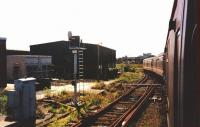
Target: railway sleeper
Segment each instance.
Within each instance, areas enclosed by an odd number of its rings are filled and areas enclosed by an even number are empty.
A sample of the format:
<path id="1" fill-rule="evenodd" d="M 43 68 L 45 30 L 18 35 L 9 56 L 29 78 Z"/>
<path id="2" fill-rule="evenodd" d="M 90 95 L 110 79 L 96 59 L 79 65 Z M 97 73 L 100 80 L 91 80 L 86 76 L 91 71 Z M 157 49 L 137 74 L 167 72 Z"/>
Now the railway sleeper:
<path id="1" fill-rule="evenodd" d="M 124 110 L 112 109 L 111 112 L 123 113 L 128 110 Z"/>
<path id="2" fill-rule="evenodd" d="M 121 106 L 115 106 L 114 109 L 119 110 L 127 110 L 128 108 L 129 107 Z"/>
<path id="3" fill-rule="evenodd" d="M 103 125 L 106 126 L 104 125 L 108 126 L 112 124 L 112 123 L 116 121 L 116 119 L 111 119 L 105 118 L 107 119 L 100 119 L 94 122 L 92 125 Z"/>
<path id="4" fill-rule="evenodd" d="M 132 102 L 128 101 L 130 102 L 126 101 L 120 101 L 119 104 L 124 104 L 122 105 L 127 104 L 132 105 L 134 103 Z"/>
<path id="5" fill-rule="evenodd" d="M 102 116 L 104 117 L 99 117 L 95 123 L 99 121 L 104 121 L 102 122 L 107 121 L 114 121 L 119 117 L 110 117 Z"/>
<path id="6" fill-rule="evenodd" d="M 123 115 L 123 113 L 115 112 L 108 112 L 105 114 L 110 114 L 119 115 Z"/>
<path id="7" fill-rule="evenodd" d="M 110 124 L 106 125 L 99 124 L 90 126 L 88 127 L 109 127 Z"/>
<path id="8" fill-rule="evenodd" d="M 117 118 L 121 115 L 111 114 L 109 114 L 107 113 L 102 116 L 107 117 Z"/>
<path id="9" fill-rule="evenodd" d="M 114 106 L 112 107 L 118 106 L 123 107 L 127 107 L 127 105 L 121 104 L 117 103 L 119 104 L 117 104 Z M 129 104 L 128 103 L 128 105 L 129 105 Z"/>

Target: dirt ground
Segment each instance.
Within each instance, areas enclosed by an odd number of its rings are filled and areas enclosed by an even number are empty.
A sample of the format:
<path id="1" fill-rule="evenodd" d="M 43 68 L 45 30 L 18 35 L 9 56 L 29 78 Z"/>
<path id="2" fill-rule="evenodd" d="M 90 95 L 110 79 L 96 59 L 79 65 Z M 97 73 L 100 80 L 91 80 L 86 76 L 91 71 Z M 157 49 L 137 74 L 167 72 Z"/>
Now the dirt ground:
<path id="1" fill-rule="evenodd" d="M 166 109 L 166 102 L 164 97 L 164 91 L 162 91 L 161 87 L 155 90 L 154 96 L 162 97 L 161 98 L 161 100 L 152 100 L 144 106 L 144 111 L 141 111 L 138 115 L 138 117 L 134 120 L 132 122 L 129 126 L 132 127 L 167 127 Z"/>

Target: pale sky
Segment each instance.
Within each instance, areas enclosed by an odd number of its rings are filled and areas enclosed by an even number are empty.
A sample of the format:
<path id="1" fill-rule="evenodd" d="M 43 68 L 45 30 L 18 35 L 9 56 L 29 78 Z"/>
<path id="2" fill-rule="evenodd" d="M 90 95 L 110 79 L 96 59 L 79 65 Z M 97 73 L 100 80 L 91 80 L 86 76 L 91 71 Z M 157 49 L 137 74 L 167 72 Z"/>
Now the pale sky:
<path id="1" fill-rule="evenodd" d="M 72 31 L 72 35 L 79 35 L 83 40 L 83 42 L 96 44 L 102 42 L 102 45 L 116 50 L 117 54 L 117 57 L 128 56 L 137 56 L 146 53 L 158 54 L 163 52 L 167 34 L 169 18 L 170 18 L 173 2 L 173 0 L 0 0 L 0 37 L 7 37 L 7 49 L 29 50 L 29 45 L 62 40 L 68 40 L 68 31 Z"/>

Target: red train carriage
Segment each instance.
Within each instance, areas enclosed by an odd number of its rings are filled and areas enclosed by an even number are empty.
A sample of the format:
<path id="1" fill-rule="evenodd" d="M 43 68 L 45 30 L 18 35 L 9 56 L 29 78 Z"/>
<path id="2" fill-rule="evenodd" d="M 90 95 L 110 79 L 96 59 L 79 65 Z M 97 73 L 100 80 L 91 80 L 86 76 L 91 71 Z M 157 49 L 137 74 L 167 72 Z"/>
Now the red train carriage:
<path id="1" fill-rule="evenodd" d="M 200 48 L 200 33 L 199 29 L 200 23 L 200 14 L 199 16 L 200 8 L 200 0 L 175 0 L 170 21 L 166 45 L 165 49 L 166 57 L 166 82 L 168 90 L 168 96 L 167 94 L 168 102 L 168 123 L 170 127 L 200 127 L 200 81 L 199 83 L 200 75 L 199 77 L 200 72 L 199 68 L 200 62 L 199 54 Z"/>
<path id="2" fill-rule="evenodd" d="M 145 71 L 148 71 L 153 72 L 158 75 L 161 76 L 163 76 L 163 57 L 164 59 L 163 55 L 165 55 L 163 53 L 157 56 L 158 57 L 154 57 L 148 58 L 143 60 L 143 67 Z"/>
<path id="3" fill-rule="evenodd" d="M 167 104 L 168 112 L 167 110 L 168 126 L 171 127 L 200 127 L 200 54 L 200 13 L 199 15 L 200 9 L 200 1 L 198 0 L 188 1 L 190 0 L 175 0 L 170 21 L 169 26 L 165 50 L 164 54 L 160 56 L 146 59 L 143 61 L 144 65 L 144 70 L 153 72 L 164 77 L 167 88 Z"/>

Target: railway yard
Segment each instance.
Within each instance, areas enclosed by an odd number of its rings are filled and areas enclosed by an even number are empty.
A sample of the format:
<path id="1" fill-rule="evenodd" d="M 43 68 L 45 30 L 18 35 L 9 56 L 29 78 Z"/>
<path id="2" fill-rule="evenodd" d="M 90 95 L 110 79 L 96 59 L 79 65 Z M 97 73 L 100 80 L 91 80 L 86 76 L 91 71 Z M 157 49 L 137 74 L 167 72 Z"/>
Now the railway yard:
<path id="1" fill-rule="evenodd" d="M 72 31 L 68 31 L 68 40 L 58 40 L 52 39 L 50 34 L 40 34 L 40 29 L 49 28 L 55 28 L 51 25 L 43 28 L 44 24 L 38 27 L 37 32 L 41 37 L 47 35 L 46 39 L 41 39 L 41 41 L 50 38 L 48 42 L 38 44 L 39 39 L 33 40 L 33 43 L 27 43 L 30 50 L 28 51 L 12 49 L 8 49 L 6 45 L 11 45 L 12 36 L 8 36 L 9 39 L 0 37 L 0 127 L 200 127 L 200 61 L 199 53 L 200 41 L 200 18 L 199 16 L 200 2 L 196 0 L 191 1 L 187 0 L 171 0 L 174 1 L 166 32 L 164 38 L 160 28 L 164 25 L 158 20 L 162 19 L 158 15 L 154 17 L 150 15 L 158 12 L 158 10 L 155 6 L 158 1 L 149 3 L 146 1 L 140 5 L 134 16 L 128 14 L 135 8 L 128 2 L 124 2 L 120 1 L 117 6 L 111 2 L 99 2 L 103 5 L 84 1 L 80 7 L 78 2 L 68 6 L 69 10 L 64 7 L 57 6 L 57 2 L 51 9 L 59 7 L 63 9 L 59 14 L 63 12 L 71 14 L 65 22 L 69 20 L 72 27 L 64 25 L 59 28 L 72 28 L 75 32 L 79 27 L 86 30 L 79 31 L 86 40 L 86 44 L 79 35 L 72 35 Z M 48 9 L 42 16 L 43 17 L 50 15 L 51 19 L 42 23 L 47 23 L 54 19 L 53 15 L 58 14 L 50 13 Z M 146 7 L 156 8 L 152 13 L 150 9 L 138 15 L 144 5 L 149 5 Z M 88 40 L 93 40 L 95 37 L 106 42 L 105 47 L 100 40 L 98 43 L 88 43 Z M 153 52 L 137 56 L 126 56 L 139 52 L 147 52 Z M 90 12 L 89 18 L 82 16 L 89 6 L 90 10 L 86 13 Z M 96 33 L 87 33 L 88 27 L 98 32 Z M 164 39 L 165 44 L 162 49 L 157 47 L 161 47 L 161 38 Z M 79 10 L 78 16 L 70 12 L 72 11 Z M 82 20 L 71 21 L 72 16 Z M 57 28 L 48 31 L 60 33 Z M 29 10 L 30 5 L 19 1 L 27 6 L 26 10 Z M 57 17 L 58 20 L 60 25 L 63 17 Z M 155 51 L 159 51 L 159 55 L 154 55 Z M 35 6 L 32 14 L 37 15 L 35 10 Z M 26 39 L 31 37 L 21 34 Z M 62 34 L 59 35 L 57 39 L 62 38 Z M 90 13 L 97 9 L 99 12 Z M 73 23 L 78 23 L 74 28 Z M 159 11 L 165 8 L 163 5 Z M 130 17 L 134 17 L 134 20 L 130 20 Z M 85 26 L 81 23 L 89 23 Z M 132 30 L 128 32 L 124 28 Z M 112 22 L 110 17 L 115 18 Z M 101 15 L 106 17 L 101 19 Z M 94 22 L 99 22 L 93 26 Z M 18 36 L 16 33 L 10 34 Z M 50 6 L 45 3 L 44 6 Z M 106 41 L 112 41 L 108 44 Z M 112 28 L 112 32 L 108 30 Z M 42 5 L 42 10 L 45 10 Z M 107 23 L 103 25 L 100 23 Z M 124 56 L 117 56 L 123 54 Z M 118 47 L 118 49 L 112 49 Z"/>
<path id="2" fill-rule="evenodd" d="M 85 90 L 85 95 L 80 95 L 79 101 L 80 103 L 80 109 L 77 110 L 71 103 L 73 99 L 73 94 L 70 92 L 66 92 L 62 91 L 59 95 L 53 95 L 51 97 L 47 91 L 47 97 L 38 101 L 37 114 L 38 118 L 36 121 L 36 126 L 40 127 L 41 126 L 48 126 L 52 127 L 57 126 L 72 126 L 76 127 L 81 126 L 119 126 L 126 123 L 124 121 L 130 122 L 138 119 L 136 112 L 142 107 L 144 108 L 144 102 L 149 101 L 150 95 L 152 98 L 152 92 L 156 86 L 151 87 L 150 83 L 151 84 L 156 84 L 152 79 L 145 77 L 137 82 L 127 83 L 120 83 L 127 81 L 123 80 L 114 81 L 109 84 L 109 83 L 104 84 L 103 82 L 97 83 L 92 86 L 92 89 L 102 90 L 102 92 L 96 93 L 88 93 Z M 166 117 L 166 114 L 162 114 L 163 109 L 160 108 L 166 108 L 157 104 L 160 100 L 154 99 L 156 100 L 151 100 L 152 104 L 157 105 L 157 106 L 154 110 L 158 111 L 152 115 L 157 116 L 157 126 L 161 125 L 161 124 L 166 125 L 166 120 L 164 124 L 163 123 L 166 118 L 164 120 L 161 118 Z M 149 126 L 155 126 L 154 119 L 149 119 L 150 123 Z M 159 94 L 159 91 L 154 95 L 159 98 L 162 98 Z M 141 79 L 143 74 L 140 72 L 138 74 Z M 137 121 L 138 125 L 143 121 Z M 140 86 L 140 84 L 144 85 L 145 86 Z M 133 120 L 133 116 L 137 116 L 134 118 Z M 150 84 L 146 86 L 145 84 Z"/>
<path id="3" fill-rule="evenodd" d="M 35 127 L 42 127 L 46 126 L 51 127 L 74 126 L 72 127 L 99 126 L 125 126 L 132 125 L 140 127 L 141 126 L 147 126 L 157 127 L 166 125 L 166 116 L 164 103 L 163 101 L 165 96 L 162 95 L 161 86 L 160 82 L 156 80 L 144 75 L 142 65 L 130 64 L 128 65 L 124 64 L 120 64 L 116 66 L 120 69 L 128 66 L 130 69 L 125 72 L 121 73 L 117 78 L 109 81 L 97 81 L 93 80 L 87 81 L 77 84 L 79 87 L 78 91 L 79 97 L 78 101 L 79 105 L 78 108 L 73 105 L 74 94 L 73 93 L 73 87 L 68 80 L 57 80 L 52 83 L 51 89 L 45 88 L 44 90 L 36 92 L 36 114 Z M 15 123 L 14 126 L 24 126 L 20 123 Z"/>

